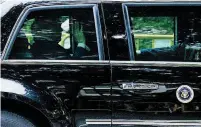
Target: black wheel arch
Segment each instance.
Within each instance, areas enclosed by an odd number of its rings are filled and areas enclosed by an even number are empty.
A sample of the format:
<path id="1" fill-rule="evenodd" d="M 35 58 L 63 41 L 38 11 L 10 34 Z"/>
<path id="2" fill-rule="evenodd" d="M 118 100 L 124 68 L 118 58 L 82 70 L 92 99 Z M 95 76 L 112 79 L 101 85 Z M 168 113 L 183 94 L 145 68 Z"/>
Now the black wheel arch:
<path id="1" fill-rule="evenodd" d="M 1 78 L 1 98 L 2 102 L 1 105 L 2 109 L 8 110 L 17 113 L 35 121 L 38 122 L 42 121 L 41 123 L 45 124 L 46 127 L 47 126 L 53 127 L 56 126 L 68 126 L 69 122 L 68 117 L 65 115 L 67 114 L 65 109 L 63 106 L 62 102 L 52 93 L 44 89 L 39 89 L 35 87 L 34 87 L 33 83 L 23 82 L 22 81 L 9 79 Z M 38 119 L 43 119 L 41 120 Z"/>
<path id="2" fill-rule="evenodd" d="M 5 94 L 10 95 L 8 96 L 13 96 L 17 97 L 19 95 L 14 95 L 11 93 L 6 93 L 2 92 L 1 95 L 1 110 L 4 111 L 4 110 L 7 111 L 18 114 L 19 115 L 24 117 L 29 120 L 35 124 L 39 127 L 44 127 L 42 126 L 49 127 L 53 127 L 53 123 L 51 121 L 40 109 L 43 109 L 40 105 L 32 103 L 33 105 L 28 104 L 26 101 L 22 101 L 20 100 L 7 97 L 5 97 Z M 24 100 L 28 100 L 26 99 L 24 98 Z M 19 97 L 22 98 L 24 97 Z M 29 101 L 30 103 L 30 100 Z"/>

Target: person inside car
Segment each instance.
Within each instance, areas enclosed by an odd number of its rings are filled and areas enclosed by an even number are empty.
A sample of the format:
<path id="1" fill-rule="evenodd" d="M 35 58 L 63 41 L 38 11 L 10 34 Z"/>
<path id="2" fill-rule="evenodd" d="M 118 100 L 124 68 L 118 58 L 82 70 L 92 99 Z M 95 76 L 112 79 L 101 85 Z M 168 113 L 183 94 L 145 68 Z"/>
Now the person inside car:
<path id="1" fill-rule="evenodd" d="M 148 61 L 200 61 L 201 59 L 201 43 L 187 44 L 185 43 L 180 43 L 175 45 L 174 45 L 170 47 L 161 48 L 149 49 L 143 49 L 136 52 L 137 56 L 137 60 Z"/>
<path id="2" fill-rule="evenodd" d="M 81 28 L 79 28 L 79 23 L 77 22 L 75 22 L 74 27 L 75 25 L 74 36 L 75 40 L 77 43 L 76 49 L 75 50 L 75 54 L 74 52 L 73 57 L 80 57 L 81 55 L 85 55 L 89 50 L 90 52 L 90 48 L 86 45 L 86 41 L 83 30 L 83 26 L 81 24 Z M 61 35 L 61 39 L 58 44 L 62 47 L 68 50 L 72 49 L 71 48 L 70 35 L 69 18 L 67 18 L 66 21 L 64 21 L 61 25 L 62 30 Z"/>
<path id="3" fill-rule="evenodd" d="M 31 25 L 26 25 L 30 27 L 28 32 L 26 29 L 25 34 L 26 36 L 28 41 L 30 45 L 30 49 L 32 53 L 34 58 L 41 59 L 55 58 L 58 59 L 76 59 L 86 55 L 90 50 L 88 46 L 86 45 L 86 41 L 85 36 L 83 32 L 83 26 L 80 25 L 79 22 L 75 22 L 74 25 L 74 31 L 73 36 L 76 42 L 76 44 L 74 52 L 72 54 L 72 49 L 71 47 L 69 25 L 69 19 L 65 19 L 67 20 L 61 24 L 50 22 L 48 22 L 52 20 L 50 19 L 46 19 L 40 18 L 42 19 L 37 19 L 33 21 Z M 33 34 L 26 34 L 31 32 Z M 60 34 L 57 33 L 62 33 Z"/>
<path id="4" fill-rule="evenodd" d="M 185 46 L 182 44 L 177 44 L 179 45 L 175 45 L 170 47 L 161 48 L 147 49 L 143 49 L 136 51 L 137 56 L 137 60 L 146 61 L 182 61 L 184 57 L 183 54 L 184 54 L 184 50 Z"/>

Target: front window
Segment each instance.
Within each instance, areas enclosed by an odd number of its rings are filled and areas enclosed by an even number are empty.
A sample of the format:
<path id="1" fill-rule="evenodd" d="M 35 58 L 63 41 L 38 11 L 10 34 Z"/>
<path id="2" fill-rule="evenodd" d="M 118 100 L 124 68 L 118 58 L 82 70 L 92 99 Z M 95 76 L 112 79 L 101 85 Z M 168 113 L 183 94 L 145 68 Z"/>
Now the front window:
<path id="1" fill-rule="evenodd" d="M 30 13 L 27 17 L 20 30 L 14 43 L 13 47 L 9 56 L 9 59 L 54 59 L 62 59 L 66 60 L 71 59 L 80 60 L 85 59 L 90 60 L 94 60 L 98 59 L 98 46 L 97 42 L 93 10 L 92 8 L 69 8 L 67 9 L 47 10 L 35 11 Z"/>

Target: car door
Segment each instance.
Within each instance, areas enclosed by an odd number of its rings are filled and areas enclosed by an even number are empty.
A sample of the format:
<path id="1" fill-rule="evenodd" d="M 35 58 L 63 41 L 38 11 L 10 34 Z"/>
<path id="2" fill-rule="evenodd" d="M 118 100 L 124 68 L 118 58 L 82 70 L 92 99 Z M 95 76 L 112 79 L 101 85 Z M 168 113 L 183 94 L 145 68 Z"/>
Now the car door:
<path id="1" fill-rule="evenodd" d="M 200 2 L 191 3 L 173 3 L 169 2 L 167 3 L 123 3 L 121 7 L 113 8 L 113 11 L 121 10 L 122 6 L 122 12 L 116 13 L 114 17 L 118 17 L 118 14 L 124 16 L 124 23 L 125 27 L 124 32 L 119 32 L 120 28 L 118 28 L 121 24 L 112 23 L 112 25 L 106 27 L 113 29 L 122 34 L 119 34 L 118 39 L 122 45 L 127 45 L 128 54 L 124 50 L 124 46 L 118 48 L 111 53 L 115 57 L 111 57 L 112 75 L 112 126 L 161 126 L 171 127 L 174 126 L 201 126 L 200 109 L 200 89 L 201 81 L 200 44 L 201 40 L 200 37 L 201 33 L 200 28 Z M 130 60 L 124 59 L 124 60 L 119 57 L 123 53 L 129 56 Z M 113 41 L 109 40 L 109 49 L 113 49 L 110 44 L 118 44 L 118 41 Z M 115 37 L 116 33 L 110 36 Z M 118 18 L 120 21 L 122 18 Z"/>
<path id="2" fill-rule="evenodd" d="M 31 84 L 26 87 L 35 87 L 57 98 L 60 104 L 65 110 L 67 120 L 71 125 L 78 126 L 86 125 L 91 126 L 95 124 L 92 119 L 111 119 L 111 103 L 110 97 L 111 91 L 111 70 L 108 58 L 104 51 L 104 47 L 106 47 L 102 37 L 102 22 L 99 14 L 98 4 L 86 4 L 74 3 L 74 5 L 58 5 L 53 3 L 48 5 L 39 4 L 36 6 L 28 6 L 21 14 L 12 31 L 2 56 L 3 56 L 2 66 L 2 78 L 21 82 L 24 84 Z M 111 120 L 109 120 L 107 125 L 102 126 L 110 126 Z M 49 104 L 49 107 L 53 106 L 55 104 Z M 48 98 L 46 104 L 48 104 Z"/>

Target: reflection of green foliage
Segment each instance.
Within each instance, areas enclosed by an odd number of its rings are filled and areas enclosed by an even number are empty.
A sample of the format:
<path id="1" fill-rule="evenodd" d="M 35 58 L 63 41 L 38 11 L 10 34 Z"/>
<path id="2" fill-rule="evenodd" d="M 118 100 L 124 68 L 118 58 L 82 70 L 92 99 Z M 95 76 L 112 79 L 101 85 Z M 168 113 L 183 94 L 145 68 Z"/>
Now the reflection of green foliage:
<path id="1" fill-rule="evenodd" d="M 150 39 L 136 39 L 135 42 L 136 48 L 137 50 L 146 49 L 152 48 L 152 40 Z"/>
<path id="2" fill-rule="evenodd" d="M 141 39 L 139 45 L 139 49 L 143 49 L 152 48 L 152 40 L 148 39 Z"/>
<path id="3" fill-rule="evenodd" d="M 134 29 L 136 30 L 149 29 L 155 29 L 160 31 L 164 30 L 168 32 L 165 34 L 173 34 L 174 32 L 174 17 L 133 17 L 131 18 L 132 20 L 132 24 L 134 25 Z"/>
<path id="4" fill-rule="evenodd" d="M 159 35 L 170 35 L 174 34 L 174 17 L 131 17 L 131 22 L 133 26 L 132 28 L 134 29 L 134 34 L 142 34 L 146 35 L 150 34 Z M 135 39 L 135 42 L 136 50 L 146 49 L 150 48 L 154 48 L 152 46 L 152 39 L 144 37 L 145 38 Z"/>

